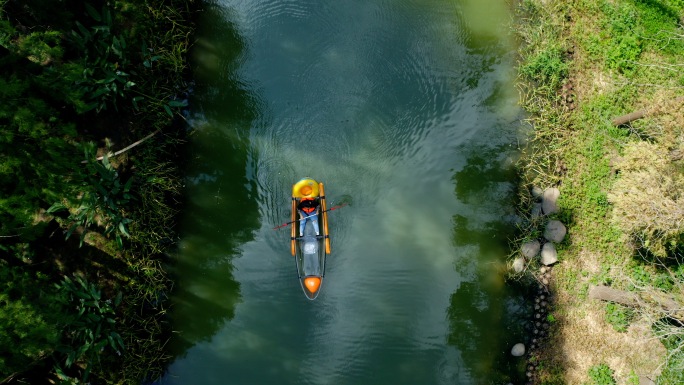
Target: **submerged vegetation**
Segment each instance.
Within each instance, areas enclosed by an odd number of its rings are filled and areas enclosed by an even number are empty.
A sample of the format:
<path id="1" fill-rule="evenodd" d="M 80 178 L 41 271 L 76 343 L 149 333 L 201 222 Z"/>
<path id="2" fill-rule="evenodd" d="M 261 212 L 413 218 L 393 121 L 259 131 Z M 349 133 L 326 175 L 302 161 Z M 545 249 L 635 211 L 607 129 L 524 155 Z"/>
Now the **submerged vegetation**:
<path id="1" fill-rule="evenodd" d="M 91 1 L 1 0 L 0 5 L 0 151 L 0 383 L 88 383 L 135 384 L 158 377 L 167 357 L 163 349 L 170 332 L 165 320 L 170 282 L 164 269 L 165 251 L 174 241 L 174 218 L 180 187 L 179 175 L 172 161 L 185 131 L 179 123 L 188 79 L 187 56 L 198 0 Z"/>
<path id="2" fill-rule="evenodd" d="M 525 208 L 533 202 L 532 186 L 560 188 L 560 212 L 550 216 L 568 224 L 568 237 L 558 247 L 561 261 L 555 269 L 551 288 L 557 298 L 551 338 L 538 358 L 533 380 L 537 384 L 638 383 L 640 377 L 656 380 L 658 384 L 680 384 L 684 382 L 684 226 L 684 58 L 684 2 L 679 0 L 579 1 L 575 2 L 524 0 L 518 5 L 518 34 L 521 43 L 520 80 L 523 104 L 535 133 L 520 165 L 525 183 L 520 197 Z M 639 299 L 633 306 L 625 306 L 587 298 L 590 287 L 607 286 Z M 544 224 L 529 217 L 524 231 L 533 235 Z"/>

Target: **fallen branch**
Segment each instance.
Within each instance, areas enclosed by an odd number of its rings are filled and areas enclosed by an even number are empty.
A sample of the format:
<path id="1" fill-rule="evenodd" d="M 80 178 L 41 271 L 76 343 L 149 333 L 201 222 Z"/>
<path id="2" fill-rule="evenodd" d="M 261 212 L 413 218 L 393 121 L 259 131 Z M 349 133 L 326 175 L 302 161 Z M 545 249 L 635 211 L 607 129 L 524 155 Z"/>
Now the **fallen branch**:
<path id="1" fill-rule="evenodd" d="M 615 126 L 620 126 L 631 122 L 638 119 L 645 117 L 648 113 L 650 109 L 643 109 L 628 114 L 617 117 L 612 120 L 612 124 Z M 684 97 L 679 97 L 675 99 L 675 102 L 684 102 Z"/>
<path id="2" fill-rule="evenodd" d="M 632 307 L 648 307 L 657 309 L 664 312 L 668 316 L 680 320 L 684 320 L 684 306 L 663 293 L 655 292 L 647 292 L 637 293 L 620 290 L 605 286 L 592 286 L 589 290 L 589 297 L 593 299 L 597 299 L 605 301 L 613 302 Z"/>
<path id="3" fill-rule="evenodd" d="M 591 286 L 589 292 L 589 297 L 593 299 L 597 299 L 605 301 L 613 302 L 632 307 L 638 306 L 638 297 L 635 293 L 619 290 L 606 286 Z"/>
<path id="4" fill-rule="evenodd" d="M 107 154 L 107 157 L 110 157 L 119 155 L 139 145 L 149 139 L 161 131 L 159 129 L 154 132 L 150 134 L 138 141 L 114 153 L 111 153 Z M 99 161 L 103 160 L 104 156 L 101 156 L 95 159 Z M 85 160 L 81 162 L 83 163 L 87 163 L 89 161 Z"/>

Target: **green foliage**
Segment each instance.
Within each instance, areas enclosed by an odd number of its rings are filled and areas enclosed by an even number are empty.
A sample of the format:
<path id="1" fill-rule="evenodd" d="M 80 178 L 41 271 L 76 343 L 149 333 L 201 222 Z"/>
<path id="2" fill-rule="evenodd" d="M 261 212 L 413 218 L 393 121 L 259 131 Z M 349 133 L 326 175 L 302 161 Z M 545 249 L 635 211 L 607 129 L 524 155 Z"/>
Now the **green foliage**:
<path id="1" fill-rule="evenodd" d="M 158 149 L 146 148 L 140 153 L 140 165 L 137 170 L 137 178 L 141 181 L 138 195 L 139 199 L 134 207 L 135 211 L 131 213 L 131 218 L 135 220 L 130 223 L 131 243 L 146 255 L 159 254 L 173 237 L 172 228 L 168 225 L 173 222 L 177 211 L 168 203 L 173 201 L 174 197 L 180 194 L 181 187 L 180 180 L 174 176 L 178 173 L 177 167 L 173 162 L 159 161 Z M 153 227 L 156 231 L 145 231 Z"/>
<path id="2" fill-rule="evenodd" d="M 76 378 L 74 378 L 64 373 L 63 369 L 58 365 L 55 365 L 54 369 L 55 375 L 56 376 L 58 381 L 58 385 L 79 385 L 83 383 Z"/>
<path id="3" fill-rule="evenodd" d="M 50 354 L 58 345 L 61 333 L 61 325 L 64 321 L 58 293 L 47 284 L 47 277 L 40 273 L 33 272 L 27 268 L 11 267 L 0 263 L 0 377 L 4 378 L 12 373 L 23 370 L 32 363 Z"/>
<path id="4" fill-rule="evenodd" d="M 656 325 L 654 328 L 659 335 L 664 336 L 661 340 L 670 353 L 670 356 L 667 363 L 658 379 L 658 385 L 679 385 L 684 383 L 684 359 L 684 349 L 681 348 L 684 346 L 684 335 L 679 328 L 674 330 L 670 325 Z"/>
<path id="5" fill-rule="evenodd" d="M 535 87 L 530 91 L 535 94 L 542 94 L 544 98 L 555 99 L 558 91 L 568 75 L 568 66 L 565 47 L 559 43 L 558 37 L 562 30 L 560 25 L 556 23 L 555 18 L 548 14 L 548 10 L 544 7 L 539 7 L 535 1 L 524 1 L 520 11 L 529 22 L 525 24 L 525 29 L 521 32 L 526 44 L 521 47 L 522 60 L 519 68 L 519 72 L 526 82 L 532 83 Z"/>
<path id="6" fill-rule="evenodd" d="M 186 55 L 193 31 L 192 14 L 201 2 L 181 0 L 110 1 L 92 0 L 87 4 L 78 0 L 47 1 L 43 0 L 0 1 L 0 179 L 0 262 L 19 263 L 30 260 L 61 275 L 80 270 L 98 269 L 98 286 L 105 292 L 125 280 L 128 284 L 126 296 L 134 306 L 116 319 L 105 301 L 96 299 L 95 285 L 75 281 L 61 292 L 79 298 L 77 290 L 90 297 L 78 302 L 79 307 L 68 330 L 69 348 L 61 367 L 55 367 L 56 380 L 66 383 L 79 383 L 69 377 L 85 363 L 96 372 L 91 376 L 108 383 L 140 383 L 150 372 L 159 373 L 168 356 L 163 353 L 167 325 L 158 322 L 167 308 L 158 293 L 168 291 L 170 283 L 156 256 L 171 244 L 174 210 L 167 205 L 178 192 L 179 182 L 176 168 L 161 148 L 179 144 L 161 141 L 144 156 L 139 155 L 143 145 L 128 153 L 121 166 L 94 160 L 95 148 L 88 147 L 88 163 L 82 164 L 78 144 L 114 138 L 124 144 L 161 128 L 168 132 L 169 123 L 187 103 L 177 98 L 186 88 L 187 64 Z M 60 325 L 65 324 L 65 310 L 56 299 L 55 278 L 33 281 L 34 287 L 25 282 L 26 296 L 13 289 L 8 301 L 1 289 L 2 301 L 9 313 L 0 305 L 0 316 L 3 370 L 18 371 L 40 357 L 51 354 L 59 339 Z M 77 229 L 97 229 L 123 246 L 131 247 L 120 252 L 128 257 L 124 262 L 110 252 L 112 266 L 101 266 L 83 258 L 99 257 L 108 245 L 97 244 L 74 251 L 55 237 L 48 238 L 43 230 L 54 227 L 53 218 L 71 235 Z M 106 341 L 105 352 L 122 351 L 122 341 L 108 319 L 115 321 L 126 341 L 136 341 L 130 349 L 132 357 L 102 356 L 104 363 L 119 367 L 98 369 L 93 363 L 100 356 L 96 348 Z M 37 306 L 30 289 L 54 294 L 49 306 Z M 37 333 L 46 330 L 43 324 L 55 328 L 55 332 L 39 342 Z M 15 328 L 20 337 L 8 332 L 3 320 L 15 325 L 30 325 Z M 56 216 L 43 215 L 49 206 Z M 145 221 L 135 228 L 132 219 Z M 68 369 L 63 363 L 78 361 Z"/>
<path id="7" fill-rule="evenodd" d="M 523 103 L 534 124 L 534 148 L 528 155 L 533 174 L 524 181 L 544 186 L 539 180 L 562 184 L 563 192 L 562 209 L 573 234 L 567 253 L 574 266 L 601 265 L 603 271 L 589 273 L 586 280 L 576 279 L 573 272 L 560 271 L 559 282 L 568 282 L 568 292 L 578 294 L 589 283 L 614 283 L 616 287 L 632 284 L 631 289 L 657 297 L 681 299 L 680 265 L 684 242 L 681 213 L 684 170 L 680 161 L 672 161 L 682 150 L 682 107 L 678 98 L 684 79 L 681 63 L 684 51 L 681 26 L 684 4 L 681 0 L 582 1 L 576 2 L 523 0 L 522 5 L 529 13 L 523 21 L 522 80 L 536 82 L 525 90 Z M 668 355 L 659 384 L 684 384 L 681 327 L 675 327 L 658 305 L 646 303 L 639 311 L 661 324 L 657 335 L 667 340 Z M 544 52 L 554 47 L 573 47 L 572 61 L 568 61 L 571 85 L 563 88 L 564 93 L 575 93 L 576 109 L 558 107 L 558 93 L 536 88 L 542 73 L 550 73 L 554 56 Z M 632 309 L 608 304 L 604 315 L 616 330 L 624 331 L 634 315 Z M 606 365 L 598 365 L 590 373 L 594 384 L 614 384 L 613 372 Z M 611 119 L 641 109 L 649 111 L 645 117 L 622 127 L 612 126 Z M 575 305 L 568 305 L 568 317 L 575 318 Z M 589 264 L 582 260 L 592 255 L 593 263 Z M 565 363 L 561 360 L 555 363 L 561 368 Z"/>
<path id="8" fill-rule="evenodd" d="M 520 69 L 521 74 L 541 86 L 546 87 L 552 91 L 558 90 L 568 75 L 568 66 L 564 58 L 564 50 L 561 46 L 549 44 L 529 57 Z"/>
<path id="9" fill-rule="evenodd" d="M 129 69 L 131 66 L 125 36 L 114 33 L 111 10 L 104 5 L 100 13 L 86 2 L 86 9 L 94 22 L 92 26 L 86 27 L 77 20 L 76 25 L 77 29 L 71 31 L 72 41 L 83 54 L 83 78 L 76 82 L 88 103 L 80 112 L 84 112 L 94 108 L 98 111 L 106 109 L 111 106 L 118 110 L 118 100 L 125 97 L 136 84 L 130 80 L 131 73 Z"/>
<path id="10" fill-rule="evenodd" d="M 105 229 L 104 235 L 114 234 L 117 244 L 123 248 L 123 237 L 130 237 L 127 226 L 132 220 L 127 217 L 126 210 L 129 203 L 133 198 L 131 192 L 133 177 L 129 178 L 126 182 L 122 181 L 117 171 L 111 164 L 105 154 L 101 162 L 94 159 L 94 148 L 92 144 L 84 146 L 87 160 L 85 176 L 78 206 L 69 216 L 71 223 L 66 235 L 68 239 L 79 227 L 83 228 L 80 239 L 82 245 L 87 229 L 95 225 L 98 219 Z M 54 213 L 68 208 L 63 203 L 55 203 L 48 209 L 48 213 Z"/>
<path id="11" fill-rule="evenodd" d="M 75 308 L 72 319 L 66 327 L 66 334 L 70 344 L 61 348 L 66 357 L 64 363 L 67 368 L 82 359 L 86 361 L 86 368 L 83 375 L 83 381 L 87 379 L 95 360 L 107 346 L 120 355 L 125 349 L 122 338 L 116 330 L 115 309 L 121 302 L 122 297 L 120 292 L 113 301 L 109 299 L 103 300 L 99 289 L 93 284 L 78 276 L 73 280 L 65 276 L 62 283 L 56 286 L 66 295 L 70 307 Z"/>
<path id="12" fill-rule="evenodd" d="M 605 364 L 601 364 L 590 367 L 588 374 L 591 380 L 591 385 L 615 385 L 616 381 L 614 377 L 614 371 L 609 367 Z"/>
<path id="13" fill-rule="evenodd" d="M 608 302 L 605 307 L 606 319 L 608 323 L 612 325 L 613 329 L 619 332 L 626 332 L 629 325 L 634 316 L 634 312 L 632 309 L 622 305 Z"/>
<path id="14" fill-rule="evenodd" d="M 643 30 L 643 35 L 650 37 L 643 40 L 644 49 L 650 49 L 662 52 L 662 54 L 680 56 L 684 51 L 684 42 L 680 39 L 673 39 L 670 37 L 680 33 L 680 17 L 681 11 L 684 7 L 680 0 L 676 0 L 670 1 L 666 0 L 655 3 L 649 0 L 634 0 L 634 6 L 638 13 L 638 21 Z"/>
<path id="15" fill-rule="evenodd" d="M 627 384 L 630 385 L 638 385 L 640 384 L 640 380 L 638 375 L 632 370 L 630 373 L 629 377 L 627 379 Z"/>
<path id="16" fill-rule="evenodd" d="M 620 72 L 626 72 L 633 71 L 636 67 L 636 63 L 642 53 L 641 38 L 643 31 L 639 22 L 639 14 L 633 6 L 623 3 L 615 5 L 604 1 L 600 6 L 606 15 L 605 22 L 603 30 L 607 39 L 603 45 L 607 45 L 604 53 L 607 66 Z"/>
<path id="17" fill-rule="evenodd" d="M 35 226 L 34 216 L 38 208 L 47 202 L 53 201 L 65 193 L 73 159 L 72 146 L 69 142 L 71 137 L 75 134 L 74 124 L 63 122 L 54 108 L 40 94 L 30 73 L 18 71 L 0 76 L 0 116 L 0 151 L 3 155 L 0 159 L 0 235 L 9 236 L 19 235 L 30 241 L 32 230 Z M 0 62 L 0 69 L 13 71 L 19 63 L 5 62 L 5 67 Z"/>

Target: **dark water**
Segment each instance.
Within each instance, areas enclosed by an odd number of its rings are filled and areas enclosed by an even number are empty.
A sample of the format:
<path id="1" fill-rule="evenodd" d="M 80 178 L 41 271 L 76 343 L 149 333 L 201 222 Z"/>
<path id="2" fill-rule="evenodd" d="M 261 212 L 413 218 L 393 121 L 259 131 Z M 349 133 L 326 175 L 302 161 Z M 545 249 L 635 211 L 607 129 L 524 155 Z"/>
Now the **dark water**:
<path id="1" fill-rule="evenodd" d="M 507 239 L 514 234 L 514 163 L 521 127 L 513 71 L 514 47 L 507 36 L 510 13 L 502 1 L 303 1 L 224 1 L 206 7 L 195 55 L 197 84 L 192 101 L 192 141 L 188 156 L 187 199 L 176 271 L 178 277 L 172 314 L 178 336 L 169 343 L 175 358 L 160 384 L 503 384 L 520 379 L 523 363 L 510 357 L 510 346 L 522 339 L 522 324 L 526 316 L 522 295 L 504 279 Z M 330 213 L 332 248 L 320 297 L 311 302 L 302 294 L 289 248 L 289 229 L 272 230 L 289 219 L 291 185 L 307 175 L 325 183 L 329 206 L 349 201 L 351 205 Z"/>

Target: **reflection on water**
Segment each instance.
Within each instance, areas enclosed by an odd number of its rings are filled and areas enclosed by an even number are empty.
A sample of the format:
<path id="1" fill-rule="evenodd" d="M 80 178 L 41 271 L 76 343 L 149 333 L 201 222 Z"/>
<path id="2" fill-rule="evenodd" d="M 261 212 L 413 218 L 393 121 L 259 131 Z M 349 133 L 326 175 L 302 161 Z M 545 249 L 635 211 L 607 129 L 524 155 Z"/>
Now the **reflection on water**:
<path id="1" fill-rule="evenodd" d="M 233 318 L 235 305 L 241 301 L 240 284 L 235 281 L 232 260 L 243 244 L 254 239 L 253 231 L 259 226 L 259 213 L 254 198 L 254 187 L 243 173 L 248 160 L 243 148 L 248 146 L 248 126 L 256 115 L 254 99 L 238 80 L 225 76 L 227 69 L 234 68 L 246 46 L 232 24 L 225 19 L 224 8 L 208 4 L 204 11 L 193 54 L 196 77 L 195 89 L 191 99 L 192 114 L 189 118 L 192 142 L 188 147 L 186 170 L 185 200 L 181 230 L 182 238 L 173 272 L 176 277 L 173 299 L 174 303 L 171 315 L 177 335 L 170 346 L 173 353 L 180 356 L 197 342 L 209 340 L 227 321 Z"/>
<path id="2" fill-rule="evenodd" d="M 465 263 L 456 267 L 469 278 L 451 296 L 448 311 L 450 327 L 448 343 L 458 347 L 474 378 L 491 378 L 502 383 L 510 381 L 523 381 L 514 361 L 504 354 L 493 354 L 481 346 L 511 346 L 516 343 L 527 312 L 521 295 L 511 290 L 504 282 L 505 266 L 502 256 L 507 254 L 507 240 L 514 237 L 516 217 L 513 212 L 515 191 L 515 173 L 510 156 L 515 154 L 504 146 L 473 146 L 468 152 L 467 164 L 454 174 L 455 192 L 458 199 L 478 208 L 478 215 L 472 216 L 457 214 L 453 216 L 455 242 L 460 245 L 468 245 L 473 254 L 477 256 L 478 263 Z"/>
<path id="3" fill-rule="evenodd" d="M 195 55 L 198 81 L 192 105 L 193 140 L 188 158 L 187 203 L 179 258 L 174 322 L 180 335 L 175 344 L 178 355 L 160 384 L 479 384 L 518 380 L 521 373 L 509 353 L 512 342 L 520 335 L 521 297 L 502 280 L 508 239 L 514 229 L 512 160 L 515 156 L 519 114 L 512 82 L 512 52 L 504 33 L 507 10 L 501 2 L 423 0 L 320 2 L 293 0 L 225 0 L 208 11 Z M 291 185 L 305 176 L 324 182 L 330 207 L 348 200 L 354 203 L 329 215 L 333 250 L 326 262 L 326 282 L 317 300 L 309 301 L 301 293 L 294 261 L 289 252 L 290 232 L 271 229 L 289 220 Z"/>

